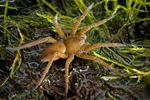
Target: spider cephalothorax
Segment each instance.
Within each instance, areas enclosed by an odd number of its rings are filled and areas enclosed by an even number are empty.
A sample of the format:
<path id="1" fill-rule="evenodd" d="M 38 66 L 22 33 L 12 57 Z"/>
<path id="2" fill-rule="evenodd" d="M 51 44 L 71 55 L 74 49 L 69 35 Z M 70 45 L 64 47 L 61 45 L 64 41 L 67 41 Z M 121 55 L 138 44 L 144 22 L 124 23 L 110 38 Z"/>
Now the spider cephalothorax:
<path id="1" fill-rule="evenodd" d="M 94 56 L 86 54 L 86 52 L 88 52 L 99 47 L 110 47 L 121 46 L 125 46 L 125 45 L 117 43 L 98 43 L 91 45 L 87 42 L 85 42 L 86 38 L 86 37 L 85 33 L 92 28 L 100 25 L 103 24 L 114 17 L 114 15 L 111 16 L 96 23 L 90 25 L 82 29 L 81 31 L 77 32 L 77 29 L 80 24 L 80 23 L 85 17 L 90 9 L 92 8 L 93 4 L 91 4 L 85 11 L 81 17 L 76 21 L 73 27 L 69 37 L 66 37 L 64 33 L 58 25 L 57 22 L 57 14 L 54 18 L 54 25 L 59 36 L 63 41 L 62 42 L 58 41 L 51 37 L 42 38 L 42 39 L 29 43 L 19 47 L 13 49 L 17 50 L 33 46 L 47 41 L 51 42 L 52 44 L 47 48 L 43 51 L 42 58 L 43 60 L 48 61 L 48 63 L 43 73 L 39 82 L 36 86 L 36 88 L 38 88 L 43 80 L 45 78 L 46 74 L 50 68 L 53 61 L 57 60 L 60 58 L 67 59 L 65 65 L 65 96 L 67 99 L 68 87 L 68 79 L 69 65 L 72 61 L 74 58 L 74 56 L 77 56 L 81 58 L 95 61 L 103 65 L 110 70 L 118 74 L 120 74 L 119 72 L 113 69 L 113 68 L 103 61 Z"/>

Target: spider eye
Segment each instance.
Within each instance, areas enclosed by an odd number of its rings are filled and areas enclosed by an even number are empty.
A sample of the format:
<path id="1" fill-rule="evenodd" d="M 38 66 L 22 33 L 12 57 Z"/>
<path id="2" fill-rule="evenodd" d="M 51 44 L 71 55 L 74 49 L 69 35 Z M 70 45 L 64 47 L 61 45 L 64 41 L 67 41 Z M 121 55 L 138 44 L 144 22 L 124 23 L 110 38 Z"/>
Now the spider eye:
<path id="1" fill-rule="evenodd" d="M 86 39 L 86 35 L 82 35 L 81 37 L 80 35 L 80 40 L 85 40 Z"/>
<path id="2" fill-rule="evenodd" d="M 82 37 L 81 36 L 80 40 L 84 40 L 86 38 Z"/>
<path id="3" fill-rule="evenodd" d="M 81 37 L 80 40 L 81 41 L 85 41 L 85 37 Z"/>

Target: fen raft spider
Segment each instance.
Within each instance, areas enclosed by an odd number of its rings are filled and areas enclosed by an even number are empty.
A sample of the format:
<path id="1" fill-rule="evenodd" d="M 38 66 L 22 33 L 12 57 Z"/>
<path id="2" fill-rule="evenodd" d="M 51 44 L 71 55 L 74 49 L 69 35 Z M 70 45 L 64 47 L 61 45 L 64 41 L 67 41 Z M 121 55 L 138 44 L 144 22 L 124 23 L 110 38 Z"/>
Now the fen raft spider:
<path id="1" fill-rule="evenodd" d="M 67 98 L 68 90 L 68 79 L 69 65 L 73 60 L 75 55 L 76 56 L 84 59 L 91 60 L 95 61 L 103 65 L 110 70 L 116 73 L 116 74 L 120 74 L 119 72 L 113 69 L 113 68 L 103 61 L 94 56 L 86 54 L 85 53 L 90 51 L 99 47 L 110 47 L 121 46 L 125 46 L 124 44 L 116 43 L 98 43 L 91 45 L 87 42 L 85 42 L 86 38 L 86 37 L 85 33 L 92 28 L 100 25 L 103 24 L 114 17 L 116 15 L 113 15 L 96 23 L 90 25 L 85 27 L 81 30 L 78 32 L 77 33 L 77 28 L 78 28 L 81 22 L 85 17 L 88 13 L 88 11 L 92 8 L 93 4 L 91 4 L 85 11 L 82 16 L 78 18 L 78 19 L 75 23 L 72 29 L 69 37 L 66 37 L 64 33 L 58 25 L 57 22 L 57 13 L 56 16 L 54 18 L 53 22 L 57 32 L 58 32 L 59 37 L 63 40 L 62 42 L 58 41 L 55 39 L 51 37 L 48 37 L 37 40 L 21 46 L 20 47 L 12 48 L 15 50 L 19 50 L 25 48 L 31 47 L 47 41 L 51 43 L 53 43 L 49 46 L 43 51 L 42 56 L 42 60 L 47 61 L 48 61 L 48 63 L 41 77 L 39 82 L 36 86 L 35 88 L 37 89 L 40 85 L 45 77 L 51 66 L 53 62 L 54 61 L 60 59 L 60 58 L 67 59 L 65 65 L 65 98 Z"/>

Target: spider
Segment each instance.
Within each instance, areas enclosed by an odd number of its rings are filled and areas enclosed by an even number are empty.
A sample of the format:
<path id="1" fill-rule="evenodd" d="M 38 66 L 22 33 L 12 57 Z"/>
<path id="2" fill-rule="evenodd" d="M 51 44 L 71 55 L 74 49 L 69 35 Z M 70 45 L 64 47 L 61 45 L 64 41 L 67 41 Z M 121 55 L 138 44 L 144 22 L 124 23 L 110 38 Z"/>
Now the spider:
<path id="1" fill-rule="evenodd" d="M 63 41 L 58 41 L 55 39 L 51 37 L 48 37 L 37 40 L 23 45 L 19 47 L 14 48 L 15 50 L 19 50 L 25 48 L 34 46 L 44 42 L 48 42 L 53 43 L 49 46 L 43 51 L 42 56 L 42 60 L 47 61 L 48 61 L 48 63 L 38 83 L 35 88 L 36 89 L 39 87 L 45 77 L 51 66 L 53 62 L 54 61 L 60 59 L 60 58 L 67 59 L 65 65 L 65 98 L 67 98 L 68 90 L 68 78 L 69 66 L 72 61 L 73 61 L 75 55 L 76 56 L 84 59 L 91 60 L 95 61 L 103 65 L 110 70 L 116 73 L 116 74 L 120 74 L 119 72 L 113 69 L 113 68 L 103 61 L 94 56 L 86 54 L 88 52 L 99 47 L 110 47 L 121 46 L 125 46 L 124 44 L 114 43 L 98 43 L 91 45 L 87 42 L 85 42 L 86 38 L 86 37 L 85 33 L 92 28 L 100 25 L 103 24 L 114 17 L 116 15 L 113 15 L 96 23 L 90 25 L 85 27 L 81 30 L 78 33 L 77 30 L 81 22 L 85 17 L 88 13 L 88 11 L 92 8 L 93 4 L 89 5 L 83 14 L 83 15 L 78 18 L 73 27 L 70 33 L 70 37 L 66 37 L 64 33 L 58 25 L 57 22 L 57 13 L 53 20 L 54 25 L 59 36 Z"/>

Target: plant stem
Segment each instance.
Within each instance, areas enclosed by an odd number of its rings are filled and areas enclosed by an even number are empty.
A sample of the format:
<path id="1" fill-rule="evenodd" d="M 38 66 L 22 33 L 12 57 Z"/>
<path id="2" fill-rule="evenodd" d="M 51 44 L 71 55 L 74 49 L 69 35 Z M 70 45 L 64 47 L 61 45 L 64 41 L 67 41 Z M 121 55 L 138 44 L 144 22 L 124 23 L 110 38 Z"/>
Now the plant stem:
<path id="1" fill-rule="evenodd" d="M 7 39 L 7 35 L 6 32 L 7 28 L 6 24 L 7 16 L 8 2 L 8 0 L 4 0 L 6 1 L 5 4 L 4 17 L 4 21 L 3 23 L 4 27 L 3 38 L 3 42 L 6 46 Z"/>

